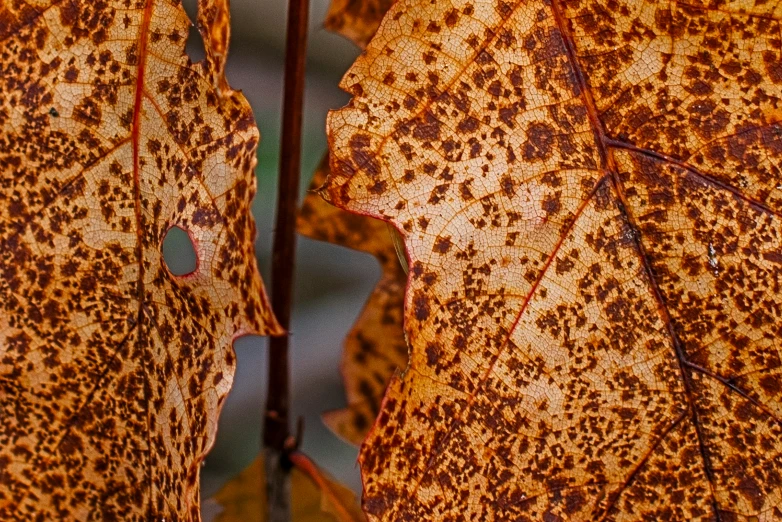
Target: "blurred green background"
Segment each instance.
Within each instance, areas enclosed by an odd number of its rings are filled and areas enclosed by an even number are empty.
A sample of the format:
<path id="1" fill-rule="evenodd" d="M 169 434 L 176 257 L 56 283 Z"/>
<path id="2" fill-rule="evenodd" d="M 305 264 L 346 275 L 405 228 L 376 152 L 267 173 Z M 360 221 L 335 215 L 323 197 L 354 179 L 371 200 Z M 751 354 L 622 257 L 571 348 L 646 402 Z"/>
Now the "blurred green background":
<path id="1" fill-rule="evenodd" d="M 345 401 L 340 373 L 341 343 L 379 277 L 379 267 L 372 257 L 335 246 L 299 237 L 294 311 L 292 322 L 292 406 L 294 418 L 304 418 L 303 448 L 317 463 L 356 491 L 360 491 L 360 475 L 356 461 L 357 449 L 338 439 L 321 422 L 322 411 L 344 407 Z M 275 206 L 282 96 L 284 37 L 287 6 L 285 0 L 231 0 L 233 30 L 227 76 L 232 87 L 243 91 L 252 105 L 262 138 L 258 152 L 258 192 L 252 206 L 258 230 L 256 253 L 265 281 L 269 282 L 269 266 Z M 244 337 L 235 343 L 238 361 L 234 386 L 222 412 L 217 441 L 202 470 L 202 498 L 209 498 L 230 478 L 250 463 L 259 451 L 262 414 L 266 396 L 267 340 L 259 337 Z M 322 28 L 329 0 L 311 0 L 303 137 L 302 196 L 307 188 L 314 169 L 326 149 L 325 120 L 328 110 L 343 106 L 349 97 L 337 87 L 339 80 L 360 51 L 352 43 Z M 170 235 L 163 246 L 166 259 L 173 269 L 189 264 L 187 240 Z M 187 51 L 195 61 L 203 56 L 202 44 L 193 28 Z M 191 18 L 195 19 L 195 0 L 185 0 L 185 6 Z M 204 519 L 209 521 L 214 514 L 206 510 Z"/>

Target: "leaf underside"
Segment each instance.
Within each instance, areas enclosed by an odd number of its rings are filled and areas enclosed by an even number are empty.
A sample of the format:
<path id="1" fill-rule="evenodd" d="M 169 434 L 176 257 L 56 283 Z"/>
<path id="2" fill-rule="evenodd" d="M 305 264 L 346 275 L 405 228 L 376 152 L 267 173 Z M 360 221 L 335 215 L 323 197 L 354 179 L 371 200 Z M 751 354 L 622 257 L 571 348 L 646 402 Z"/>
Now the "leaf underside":
<path id="1" fill-rule="evenodd" d="M 0 0 L 0 308 L 0 517 L 4 520 L 199 520 L 198 481 L 200 464 L 214 439 L 219 409 L 231 385 L 235 364 L 232 339 L 246 333 L 280 333 L 266 302 L 253 254 L 255 227 L 250 213 L 258 132 L 246 99 L 226 86 L 223 69 L 229 34 L 226 1 L 199 1 L 199 24 L 207 53 L 207 61 L 193 65 L 183 52 L 190 22 L 177 1 L 60 1 L 20 2 Z M 181 278 L 168 272 L 159 246 L 172 225 L 187 231 L 197 252 L 197 270 Z"/>
<path id="2" fill-rule="evenodd" d="M 354 96 L 348 107 L 329 114 L 332 175 L 323 191 L 338 207 L 386 219 L 403 231 L 411 265 L 404 326 L 412 349 L 409 369 L 391 382 L 379 416 L 361 450 L 365 510 L 372 520 L 782 520 L 782 370 L 778 339 L 782 337 L 782 263 L 780 217 L 782 210 L 782 9 L 774 2 L 543 1 L 401 0 L 391 8 L 374 39 L 340 84 Z"/>
<path id="3" fill-rule="evenodd" d="M 342 372 L 348 404 L 347 408 L 326 412 L 323 419 L 334 432 L 353 444 L 361 444 L 378 414 L 385 389 L 394 372 L 407 366 L 408 351 L 402 327 L 403 300 L 406 276 L 401 266 L 387 225 L 383 221 L 349 213 L 326 203 L 315 191 L 323 185 L 329 173 L 328 157 L 324 157 L 313 177 L 308 195 L 304 198 L 297 222 L 297 231 L 307 237 L 340 245 L 371 254 L 377 258 L 382 268 L 381 278 L 345 340 L 342 364 Z"/>

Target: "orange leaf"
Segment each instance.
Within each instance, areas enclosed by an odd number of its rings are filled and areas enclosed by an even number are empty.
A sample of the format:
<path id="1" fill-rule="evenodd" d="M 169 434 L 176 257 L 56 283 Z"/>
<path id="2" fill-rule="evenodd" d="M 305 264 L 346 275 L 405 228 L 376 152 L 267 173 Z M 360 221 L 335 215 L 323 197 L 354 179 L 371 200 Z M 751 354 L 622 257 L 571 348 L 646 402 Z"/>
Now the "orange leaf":
<path id="1" fill-rule="evenodd" d="M 377 35 L 341 82 L 354 100 L 329 117 L 332 174 L 324 191 L 338 206 L 391 221 L 403 233 L 411 265 L 404 320 L 412 355 L 407 371 L 391 382 L 378 420 L 362 448 L 360 459 L 365 484 L 364 507 L 372 520 L 782 520 L 782 367 L 778 340 L 782 335 L 782 123 L 782 61 L 778 4 L 763 3 L 684 4 L 627 0 L 613 2 L 400 0 L 389 12 Z"/>
<path id="2" fill-rule="evenodd" d="M 245 97 L 227 88 L 220 59 L 228 44 L 227 3 L 202 0 L 200 25 L 209 61 L 192 65 L 183 50 L 190 23 L 180 5 L 166 0 L 140 2 L 0 2 L 0 349 L 0 395 L 4 406 L 0 426 L 0 518 L 23 520 L 183 520 L 199 518 L 199 468 L 214 440 L 219 410 L 233 381 L 235 361 L 232 339 L 247 333 L 281 333 L 268 307 L 252 250 L 255 231 L 249 207 L 256 187 L 253 173 L 258 132 Z M 192 274 L 175 277 L 167 268 L 159 248 L 169 228 L 185 229 L 194 244 L 198 265 Z"/>
<path id="3" fill-rule="evenodd" d="M 326 28 L 349 39 L 361 48 L 365 48 L 377 30 L 383 17 L 395 0 L 332 0 L 325 21 Z"/>
<path id="4" fill-rule="evenodd" d="M 376 417 L 388 382 L 396 370 L 407 366 L 407 346 L 402 328 L 403 296 L 407 277 L 400 264 L 386 224 L 381 221 L 348 213 L 324 202 L 315 192 L 324 182 L 329 172 L 327 156 L 317 169 L 310 186 L 311 191 L 304 200 L 297 224 L 299 233 L 308 237 L 337 244 L 374 255 L 380 263 L 383 271 L 381 278 L 345 341 L 342 368 L 348 403 L 348 408 L 325 413 L 324 420 L 334 432 L 356 445 L 363 441 Z"/>
<path id="5" fill-rule="evenodd" d="M 308 457 L 296 451 L 290 456 L 295 466 L 291 472 L 291 522 L 359 522 L 365 519 L 358 506 L 355 495 L 352 491 L 323 472 Z M 259 455 L 245 470 L 225 484 L 217 494 L 209 501 L 217 504 L 222 509 L 214 522 L 260 522 L 264 520 L 267 507 L 265 488 L 265 469 L 263 456 Z"/>

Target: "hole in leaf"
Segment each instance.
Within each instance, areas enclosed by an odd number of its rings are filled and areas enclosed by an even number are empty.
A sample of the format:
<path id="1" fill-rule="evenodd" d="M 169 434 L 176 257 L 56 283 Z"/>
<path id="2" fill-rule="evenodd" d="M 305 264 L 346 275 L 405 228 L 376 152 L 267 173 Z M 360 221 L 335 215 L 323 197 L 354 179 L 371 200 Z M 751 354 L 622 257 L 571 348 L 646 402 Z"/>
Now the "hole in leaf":
<path id="1" fill-rule="evenodd" d="M 176 276 L 183 276 L 193 273 L 197 267 L 197 262 L 195 248 L 188 234 L 181 228 L 174 226 L 167 231 L 162 243 L 162 249 L 163 259 L 169 271 Z"/>
<path id="2" fill-rule="evenodd" d="M 192 24 L 189 28 L 189 31 L 186 46 L 186 53 L 190 58 L 193 63 L 203 60 L 205 57 L 205 50 L 203 41 L 200 33 L 197 28 L 197 0 L 183 0 L 183 6 Z"/>

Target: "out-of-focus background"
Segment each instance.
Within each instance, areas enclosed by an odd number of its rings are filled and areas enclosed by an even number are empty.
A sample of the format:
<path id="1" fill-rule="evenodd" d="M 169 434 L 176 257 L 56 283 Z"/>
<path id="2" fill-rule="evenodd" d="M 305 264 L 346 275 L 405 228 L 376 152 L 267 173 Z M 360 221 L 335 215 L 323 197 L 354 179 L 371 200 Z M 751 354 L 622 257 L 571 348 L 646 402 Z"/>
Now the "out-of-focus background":
<path id="1" fill-rule="evenodd" d="M 325 427 L 320 418 L 322 411 L 346 406 L 339 368 L 343 340 L 381 274 L 373 257 L 335 246 L 299 237 L 294 308 L 292 323 L 292 407 L 294 418 L 301 416 L 304 420 L 303 450 L 336 478 L 359 493 L 361 487 L 356 448 L 340 440 Z M 253 207 L 258 233 L 256 253 L 268 289 L 270 256 L 274 218 L 283 84 L 283 59 L 287 4 L 286 0 L 231 0 L 233 29 L 227 75 L 232 87 L 243 91 L 253 108 L 262 138 L 258 152 L 258 191 Z M 259 337 L 244 337 L 235 343 L 238 361 L 234 385 L 222 412 L 217 440 L 202 470 L 202 498 L 209 498 L 229 479 L 249 464 L 259 452 L 262 415 L 266 396 L 267 340 Z M 327 111 L 344 105 L 349 99 L 337 86 L 340 79 L 360 51 L 350 42 L 325 30 L 323 24 L 329 0 L 311 0 L 303 135 L 302 196 L 307 188 L 314 169 L 326 149 L 325 122 Z M 170 234 L 164 245 L 164 254 L 169 265 L 187 265 L 187 241 Z M 188 52 L 195 61 L 204 54 L 196 30 L 191 30 Z M 195 21 L 195 0 L 185 0 L 185 8 Z"/>

